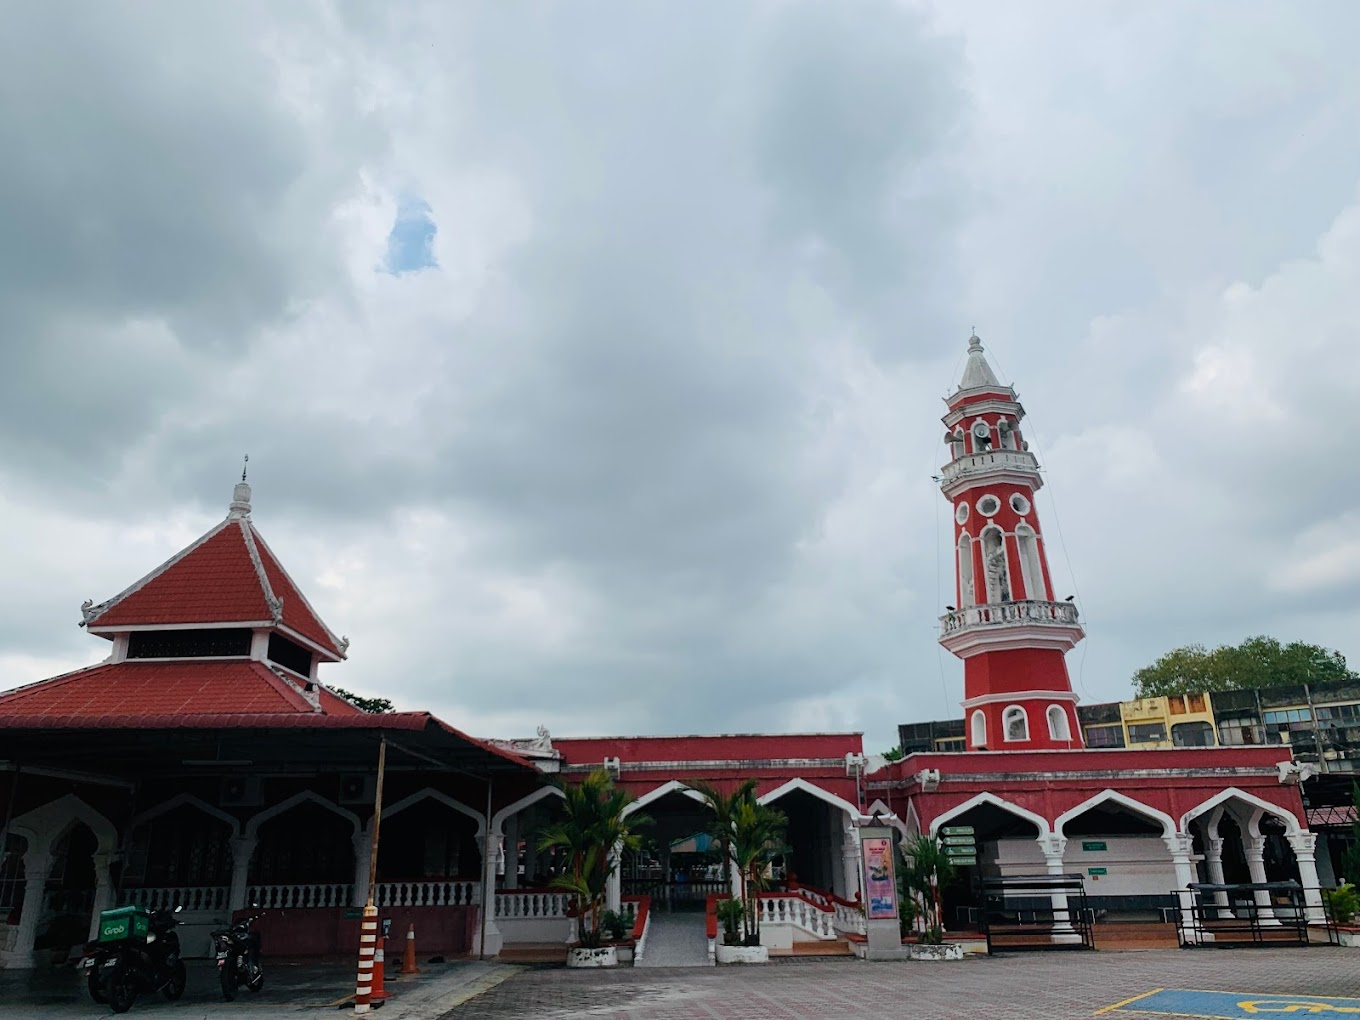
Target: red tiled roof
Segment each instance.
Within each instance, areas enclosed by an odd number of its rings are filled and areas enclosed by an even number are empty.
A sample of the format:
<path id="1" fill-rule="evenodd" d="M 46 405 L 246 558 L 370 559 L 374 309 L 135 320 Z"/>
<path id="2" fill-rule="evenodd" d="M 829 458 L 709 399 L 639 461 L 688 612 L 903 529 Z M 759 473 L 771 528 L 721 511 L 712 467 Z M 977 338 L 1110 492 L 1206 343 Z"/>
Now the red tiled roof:
<path id="1" fill-rule="evenodd" d="M 189 714 L 216 717 L 255 713 L 285 713 L 314 714 L 314 709 L 301 694 L 259 661 L 229 660 L 154 662 L 128 661 L 116 664 L 100 664 L 0 695 L 0 726 L 23 724 L 24 720 L 63 718 L 71 725 L 135 712 L 146 717 Z"/>
<path id="2" fill-rule="evenodd" d="M 135 625 L 198 623 L 256 622 L 269 620 L 272 615 L 240 525 L 230 519 L 112 601 L 104 611 L 87 622 L 99 628 Z"/>
<path id="3" fill-rule="evenodd" d="M 324 712 L 331 714 L 351 715 L 356 714 L 365 714 L 362 710 L 345 699 L 323 687 L 319 687 L 320 703 Z"/>
<path id="4" fill-rule="evenodd" d="M 98 632 L 123 627 L 210 623 L 265 623 L 275 620 L 271 597 L 282 601 L 279 623 L 325 650 L 331 658 L 344 658 L 344 647 L 321 621 L 248 518 L 229 518 L 118 596 L 90 610 L 85 625 Z"/>
<path id="5" fill-rule="evenodd" d="M 255 528 L 250 525 L 261 564 L 274 595 L 283 600 L 283 624 L 319 645 L 332 651 L 338 655 L 344 655 L 337 640 L 319 619 Z"/>

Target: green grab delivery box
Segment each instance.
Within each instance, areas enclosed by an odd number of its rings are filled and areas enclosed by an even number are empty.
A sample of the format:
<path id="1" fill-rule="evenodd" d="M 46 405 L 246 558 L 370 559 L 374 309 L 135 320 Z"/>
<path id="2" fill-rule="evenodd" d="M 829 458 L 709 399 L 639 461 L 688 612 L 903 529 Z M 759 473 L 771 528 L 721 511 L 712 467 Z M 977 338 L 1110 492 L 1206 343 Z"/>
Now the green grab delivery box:
<path id="1" fill-rule="evenodd" d="M 149 912 L 142 907 L 128 906 L 100 912 L 100 917 L 98 942 L 115 942 L 127 940 L 145 942 L 149 929 Z"/>

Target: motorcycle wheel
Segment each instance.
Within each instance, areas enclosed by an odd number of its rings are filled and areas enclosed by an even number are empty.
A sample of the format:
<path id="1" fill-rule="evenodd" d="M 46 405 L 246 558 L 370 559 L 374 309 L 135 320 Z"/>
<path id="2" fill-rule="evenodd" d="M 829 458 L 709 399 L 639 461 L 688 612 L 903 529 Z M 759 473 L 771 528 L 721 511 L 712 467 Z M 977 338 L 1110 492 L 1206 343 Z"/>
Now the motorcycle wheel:
<path id="1" fill-rule="evenodd" d="M 187 978 L 185 963 L 181 960 L 177 960 L 171 969 L 170 976 L 166 984 L 161 988 L 166 999 L 170 1001 L 176 1001 L 182 997 L 186 986 Z"/>
<path id="2" fill-rule="evenodd" d="M 90 970 L 87 980 L 87 984 L 90 995 L 94 1002 L 101 1004 L 106 1004 L 106 999 L 103 992 L 101 977 L 97 966 Z"/>
<path id="3" fill-rule="evenodd" d="M 234 965 L 229 961 L 226 965 L 219 967 L 219 974 L 222 993 L 225 1000 L 232 1001 L 237 997 L 237 983 Z"/>
<path id="4" fill-rule="evenodd" d="M 117 1014 L 126 1013 L 134 1003 L 137 993 L 134 976 L 125 965 L 115 967 L 104 983 L 102 990 L 106 1000 L 112 1011 Z"/>

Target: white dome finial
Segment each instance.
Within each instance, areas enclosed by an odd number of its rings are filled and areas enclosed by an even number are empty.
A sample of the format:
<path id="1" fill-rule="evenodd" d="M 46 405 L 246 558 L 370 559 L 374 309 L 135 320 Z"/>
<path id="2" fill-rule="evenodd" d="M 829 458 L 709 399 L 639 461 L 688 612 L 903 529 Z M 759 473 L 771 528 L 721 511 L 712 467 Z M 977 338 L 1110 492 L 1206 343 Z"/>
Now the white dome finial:
<path id="1" fill-rule="evenodd" d="M 241 481 L 234 486 L 233 501 L 229 505 L 229 518 L 236 518 L 249 517 L 251 510 L 251 501 L 252 491 L 250 485 L 246 482 L 248 463 L 248 453 L 244 459 Z"/>
<path id="2" fill-rule="evenodd" d="M 981 353 L 984 349 L 981 341 L 974 329 L 969 338 L 968 349 L 968 353 Z"/>

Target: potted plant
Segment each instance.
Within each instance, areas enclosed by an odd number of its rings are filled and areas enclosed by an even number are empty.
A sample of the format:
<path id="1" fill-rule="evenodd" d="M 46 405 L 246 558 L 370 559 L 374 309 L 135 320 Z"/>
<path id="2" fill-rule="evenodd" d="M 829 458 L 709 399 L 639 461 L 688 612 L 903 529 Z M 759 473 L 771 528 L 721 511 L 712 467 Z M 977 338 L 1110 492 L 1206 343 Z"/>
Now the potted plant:
<path id="1" fill-rule="evenodd" d="M 963 959 L 962 945 L 944 943 L 941 888 L 953 881 L 956 873 L 954 866 L 937 839 L 928 835 L 918 835 L 901 846 L 904 859 L 904 885 L 920 894 L 920 926 L 917 943 L 910 948 L 909 953 L 912 959 L 934 961 Z"/>
<path id="2" fill-rule="evenodd" d="M 616 947 L 604 944 L 605 905 L 609 880 L 618 866 L 619 856 L 626 850 L 637 850 L 642 840 L 636 829 L 651 823 L 649 817 L 623 814 L 634 798 L 615 787 L 609 773 L 600 769 L 576 784 L 563 784 L 563 819 L 543 830 L 539 840 L 539 850 L 562 849 L 567 870 L 552 880 L 551 887 L 568 893 L 572 898 L 572 912 L 577 922 L 577 938 L 566 959 L 568 967 L 597 967 L 618 965 Z"/>
<path id="3" fill-rule="evenodd" d="M 1334 890 L 1324 891 L 1323 896 L 1328 910 L 1334 923 L 1339 927 L 1344 928 L 1351 925 L 1360 909 L 1360 896 L 1355 887 L 1343 879 L 1340 885 Z M 1341 931 L 1340 940 L 1342 945 L 1353 945 L 1357 944 L 1354 932 Z"/>

